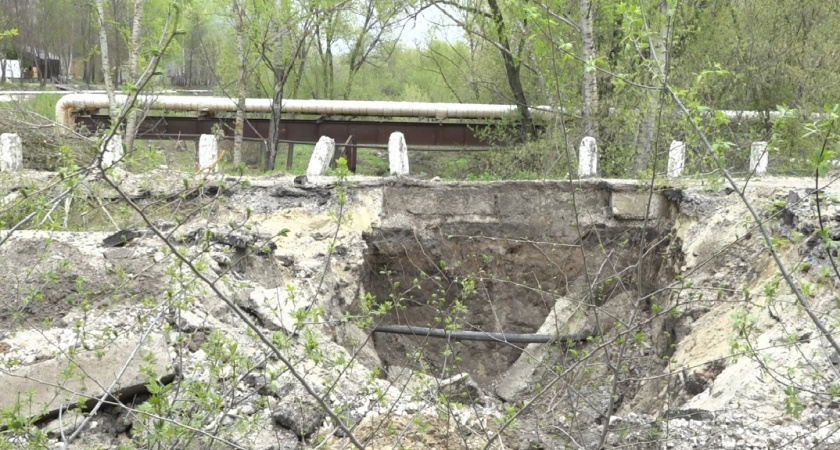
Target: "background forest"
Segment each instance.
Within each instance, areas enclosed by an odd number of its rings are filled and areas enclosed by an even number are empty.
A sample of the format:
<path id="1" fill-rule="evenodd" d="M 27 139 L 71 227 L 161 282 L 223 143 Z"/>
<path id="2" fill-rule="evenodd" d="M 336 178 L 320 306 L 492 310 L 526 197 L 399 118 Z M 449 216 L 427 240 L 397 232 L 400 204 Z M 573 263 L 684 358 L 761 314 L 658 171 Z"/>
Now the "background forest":
<path id="1" fill-rule="evenodd" d="M 837 101 L 840 90 L 840 59 L 837 50 L 840 3 L 832 1 L 786 0 L 771 2 L 740 0 L 645 0 L 635 1 L 577 0 L 215 0 L 0 0 L 0 56 L 21 60 L 24 67 L 38 65 L 38 57 L 57 61 L 34 74 L 44 84 L 53 80 L 81 85 L 103 85 L 105 71 L 117 89 L 130 90 L 137 71 L 160 47 L 159 37 L 174 6 L 180 14 L 180 32 L 162 57 L 161 72 L 151 83 L 159 87 L 200 88 L 231 97 L 340 99 L 520 104 L 520 131 L 534 137 L 533 127 L 546 130 L 535 143 L 519 146 L 503 154 L 483 154 L 474 169 L 494 177 L 562 176 L 569 169 L 558 155 L 561 148 L 575 149 L 583 135 L 598 138 L 603 172 L 605 176 L 634 176 L 652 168 L 651 155 L 667 149 L 671 139 L 686 140 L 690 150 L 700 145 L 660 86 L 666 82 L 677 89 L 692 111 L 740 110 L 765 112 L 758 120 L 724 120 L 705 113 L 707 132 L 718 140 L 730 170 L 744 170 L 750 142 L 757 140 L 785 141 L 773 147 L 771 157 L 783 161 L 807 158 L 797 147 L 809 114 Z M 539 104 L 568 114 L 532 116 Z M 688 168 L 703 173 L 711 168 L 698 156 Z M 775 126 L 767 112 L 783 110 L 784 126 Z M 107 44 L 111 64 L 103 71 L 102 44 Z"/>
<path id="2" fill-rule="evenodd" d="M 835 154 L 840 150 L 839 0 L 0 0 L 0 141 L 17 141 L 14 165 L 27 169 L 0 173 L 0 332 L 0 380 L 33 381 L 34 388 L 11 386 L 0 400 L 0 448 L 350 448 L 729 448 L 835 449 L 840 441 L 840 298 L 839 233 L 840 203 Z M 412 178 L 549 179 L 541 182 L 437 183 L 394 177 L 356 183 L 342 157 L 328 177 L 282 175 L 281 103 L 290 98 L 515 104 L 516 110 L 494 130 L 498 149 L 424 153 L 408 143 Z M 196 171 L 196 133 L 169 143 L 133 139 L 155 95 L 186 91 L 236 100 L 232 150 Z M 57 97 L 87 88 L 107 91 L 110 127 L 92 136 L 55 123 Z M 630 180 L 576 180 L 578 144 L 598 140 L 600 176 Z M 245 98 L 265 98 L 268 132 L 243 143 Z M 686 143 L 688 178 L 658 183 L 673 139 Z M 766 141 L 773 173 L 810 176 L 750 178 L 750 147 L 755 141 Z M 363 149 L 361 163 L 388 173 L 383 149 Z M 479 334 L 488 347 L 461 347 L 452 331 Z M 83 355 L 94 368 L 122 368 L 100 380 L 78 364 Z M 423 342 L 383 340 L 397 326 Z M 541 335 L 539 340 L 508 340 L 512 333 Z M 10 60 L 22 64 L 18 76 L 7 74 Z M 447 339 L 429 347 L 431 332 Z M 39 88 L 51 94 L 10 93 Z"/>

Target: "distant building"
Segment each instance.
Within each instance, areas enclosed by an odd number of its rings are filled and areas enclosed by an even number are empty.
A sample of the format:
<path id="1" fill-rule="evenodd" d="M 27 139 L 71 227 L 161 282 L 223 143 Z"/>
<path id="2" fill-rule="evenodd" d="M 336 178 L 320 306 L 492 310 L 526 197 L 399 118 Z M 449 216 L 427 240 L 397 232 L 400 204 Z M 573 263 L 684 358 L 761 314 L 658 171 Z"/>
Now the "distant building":
<path id="1" fill-rule="evenodd" d="M 14 79 L 19 79 L 22 77 L 20 60 L 0 59 L 0 70 L 4 70 L 5 75 L 5 79 L 9 80 Z"/>
<path id="2" fill-rule="evenodd" d="M 32 78 L 41 79 L 51 79 L 61 77 L 61 62 L 59 56 L 27 45 L 23 50 L 31 56 L 32 64 L 31 70 Z"/>

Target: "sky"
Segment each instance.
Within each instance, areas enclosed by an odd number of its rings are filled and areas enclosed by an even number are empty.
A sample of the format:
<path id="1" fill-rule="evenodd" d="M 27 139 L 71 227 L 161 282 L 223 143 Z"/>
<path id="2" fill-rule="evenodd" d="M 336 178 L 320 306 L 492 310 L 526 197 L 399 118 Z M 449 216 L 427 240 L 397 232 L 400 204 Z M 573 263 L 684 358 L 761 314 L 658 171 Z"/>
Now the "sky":
<path id="1" fill-rule="evenodd" d="M 431 7 L 424 10 L 419 14 L 416 20 L 412 20 L 408 22 L 402 35 L 401 40 L 405 45 L 418 47 L 425 46 L 425 43 L 432 39 L 446 40 L 452 42 L 463 39 L 464 34 L 461 28 L 451 22 L 447 16 L 435 7 Z"/>

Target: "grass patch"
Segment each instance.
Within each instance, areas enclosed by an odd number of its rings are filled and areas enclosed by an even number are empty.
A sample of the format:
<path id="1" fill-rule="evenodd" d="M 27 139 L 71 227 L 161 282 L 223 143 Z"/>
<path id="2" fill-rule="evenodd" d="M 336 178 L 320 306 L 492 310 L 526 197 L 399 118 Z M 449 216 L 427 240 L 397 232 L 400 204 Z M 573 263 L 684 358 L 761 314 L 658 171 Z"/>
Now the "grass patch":
<path id="1" fill-rule="evenodd" d="M 262 171 L 262 165 L 260 161 L 260 155 L 255 153 L 263 150 L 261 148 L 255 149 L 254 146 L 243 146 L 243 160 L 246 161 L 246 167 L 243 174 L 251 176 L 268 175 L 279 173 L 286 173 L 296 175 L 305 174 L 312 153 L 314 149 L 314 145 L 299 144 L 295 145 L 292 169 L 289 171 L 286 170 L 287 152 L 287 146 L 281 144 L 279 148 L 275 161 L 274 169 L 268 172 Z M 225 173 L 234 173 L 233 158 L 232 150 L 227 150 L 218 168 Z"/>
<path id="2" fill-rule="evenodd" d="M 31 95 L 28 99 L 18 102 L 19 106 L 24 109 L 42 116 L 50 120 L 55 121 L 55 108 L 56 104 L 61 97 L 67 94 L 66 92 L 56 92 L 47 94 Z"/>
<path id="3" fill-rule="evenodd" d="M 387 176 L 389 173 L 389 163 L 386 156 L 382 156 L 387 153 L 385 150 L 381 149 L 359 148 L 357 154 L 357 175 Z"/>
<path id="4" fill-rule="evenodd" d="M 187 152 L 166 151 L 165 149 L 158 146 L 155 141 L 135 141 L 134 149 L 131 153 L 124 155 L 125 168 L 129 171 L 135 173 L 140 173 L 157 168 L 161 165 L 166 165 L 175 170 L 180 170 L 187 171 L 192 170 L 194 164 L 191 160 L 191 154 Z"/>
<path id="5" fill-rule="evenodd" d="M 264 172 L 258 164 L 253 164 L 253 160 L 257 158 L 254 154 L 248 159 L 245 154 L 242 158 L 251 162 L 243 173 L 247 175 L 268 175 L 278 173 L 287 173 L 293 175 L 301 175 L 305 174 L 314 150 L 314 145 L 304 144 L 295 144 L 291 170 L 286 170 L 287 154 L 287 146 L 281 145 L 275 161 L 274 170 L 270 172 Z M 388 175 L 388 162 L 382 158 L 382 149 L 359 148 L 357 154 L 357 175 L 368 175 L 377 176 Z M 229 150 L 220 164 L 220 169 L 227 173 L 234 173 L 232 162 L 232 154 Z"/>

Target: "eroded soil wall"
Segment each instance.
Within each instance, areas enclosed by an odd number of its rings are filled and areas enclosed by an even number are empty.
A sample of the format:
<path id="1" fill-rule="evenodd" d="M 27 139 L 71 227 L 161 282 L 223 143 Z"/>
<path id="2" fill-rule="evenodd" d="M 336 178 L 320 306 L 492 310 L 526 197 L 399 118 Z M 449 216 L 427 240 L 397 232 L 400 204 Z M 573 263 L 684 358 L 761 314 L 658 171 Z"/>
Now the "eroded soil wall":
<path id="1" fill-rule="evenodd" d="M 480 186 L 473 190 L 460 186 L 458 193 L 441 189 L 417 191 L 411 186 L 397 186 L 385 191 L 385 226 L 366 236 L 369 248 L 365 262 L 364 290 L 393 308 L 380 320 L 381 324 L 511 333 L 535 333 L 544 323 L 558 297 L 571 298 L 596 326 L 592 308 L 600 308 L 618 295 L 624 302 L 650 293 L 673 280 L 673 260 L 680 256 L 671 251 L 670 223 L 666 216 L 649 221 L 616 219 L 610 206 L 610 191 L 595 189 L 574 193 L 566 186 L 531 183 L 506 191 L 502 186 Z M 411 367 L 444 377 L 466 371 L 481 385 L 489 385 L 519 358 L 524 347 L 505 343 L 465 341 L 456 342 L 426 337 L 376 333 L 373 338 L 380 357 L 388 367 Z M 577 209 L 572 201 L 587 201 Z M 600 320 L 611 324 L 607 317 Z"/>

